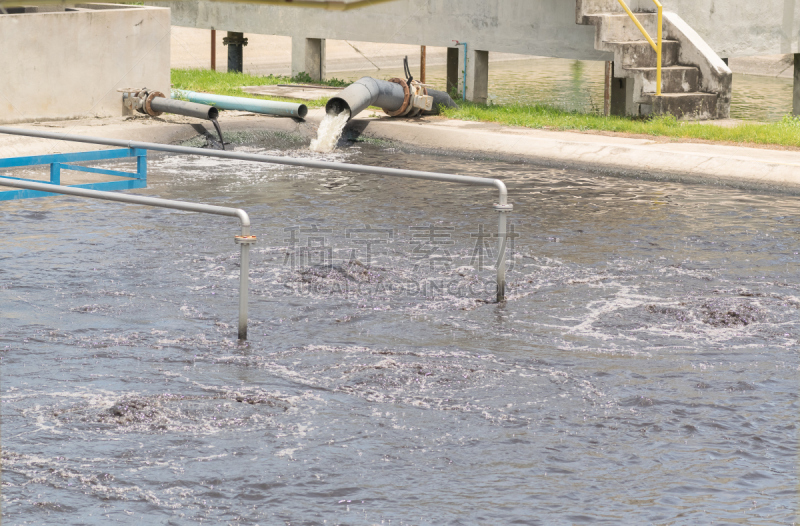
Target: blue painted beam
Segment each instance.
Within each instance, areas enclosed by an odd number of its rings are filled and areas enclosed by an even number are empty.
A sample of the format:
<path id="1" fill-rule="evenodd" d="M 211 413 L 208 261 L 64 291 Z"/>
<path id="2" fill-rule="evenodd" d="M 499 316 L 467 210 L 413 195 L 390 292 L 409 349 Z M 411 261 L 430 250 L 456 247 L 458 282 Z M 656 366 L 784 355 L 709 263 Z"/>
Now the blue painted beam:
<path id="1" fill-rule="evenodd" d="M 6 158 L 0 159 L 0 168 L 20 167 L 37 165 L 50 164 L 54 162 L 63 163 L 113 159 L 130 157 L 134 157 L 133 149 L 126 148 L 124 149 L 98 150 L 86 152 L 80 152 L 60 154 Z"/>
<path id="2" fill-rule="evenodd" d="M 135 148 L 125 148 L 123 149 L 101 150 L 94 151 L 0 159 L 0 168 L 6 168 L 32 166 L 46 164 L 50 164 L 50 181 L 44 181 L 22 178 L 7 177 L 11 179 L 61 185 L 61 170 L 69 170 L 100 174 L 127 178 L 125 179 L 67 186 L 105 191 L 112 191 L 138 189 L 147 187 L 147 150 Z M 128 172 L 83 166 L 66 164 L 72 162 L 82 162 L 100 160 L 120 159 L 123 158 L 136 158 L 136 172 Z M 0 191 L 0 201 L 41 197 L 47 197 L 57 195 L 48 192 L 27 190 Z"/>

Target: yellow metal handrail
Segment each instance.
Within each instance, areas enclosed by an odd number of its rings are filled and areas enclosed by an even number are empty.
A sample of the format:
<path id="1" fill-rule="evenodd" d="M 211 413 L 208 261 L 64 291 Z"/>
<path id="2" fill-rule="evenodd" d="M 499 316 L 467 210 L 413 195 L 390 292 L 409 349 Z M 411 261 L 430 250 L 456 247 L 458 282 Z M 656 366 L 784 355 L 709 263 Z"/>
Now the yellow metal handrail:
<path id="1" fill-rule="evenodd" d="M 657 42 L 654 41 L 627 5 L 624 0 L 618 0 L 621 5 L 628 15 L 633 21 L 655 51 L 657 56 L 657 77 L 656 96 L 661 96 L 662 92 L 662 35 L 663 21 L 662 4 L 657 0 L 652 0 L 657 8 L 658 27 L 657 34 Z"/>

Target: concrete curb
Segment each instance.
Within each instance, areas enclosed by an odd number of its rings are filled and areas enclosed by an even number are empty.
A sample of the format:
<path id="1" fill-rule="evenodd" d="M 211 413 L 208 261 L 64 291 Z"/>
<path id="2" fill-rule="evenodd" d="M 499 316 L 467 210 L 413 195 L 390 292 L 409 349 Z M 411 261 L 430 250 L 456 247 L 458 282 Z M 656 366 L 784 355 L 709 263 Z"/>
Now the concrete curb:
<path id="1" fill-rule="evenodd" d="M 488 158 L 524 160 L 541 165 L 661 180 L 665 179 L 689 182 L 698 182 L 794 192 L 800 192 L 800 152 L 697 143 L 657 142 L 645 139 L 614 137 L 568 132 L 558 132 L 508 127 L 495 124 L 450 120 L 404 121 L 379 118 L 351 120 L 350 129 L 365 136 L 414 145 L 421 148 L 463 153 Z"/>

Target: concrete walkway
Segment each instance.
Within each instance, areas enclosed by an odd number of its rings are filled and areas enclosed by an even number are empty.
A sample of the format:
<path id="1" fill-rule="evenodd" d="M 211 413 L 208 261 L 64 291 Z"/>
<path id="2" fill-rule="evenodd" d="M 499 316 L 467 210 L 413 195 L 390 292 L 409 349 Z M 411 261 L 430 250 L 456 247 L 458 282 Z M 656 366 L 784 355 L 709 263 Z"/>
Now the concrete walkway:
<path id="1" fill-rule="evenodd" d="M 779 150 L 687 142 L 667 142 L 642 138 L 630 138 L 571 132 L 560 132 L 501 126 L 496 124 L 450 120 L 436 117 L 409 121 L 370 116 L 364 111 L 365 118 L 355 119 L 348 124 L 349 131 L 368 137 L 391 141 L 422 150 L 444 151 L 489 159 L 525 161 L 533 164 L 658 180 L 664 179 L 711 184 L 727 184 L 758 189 L 800 192 L 800 151 Z M 157 120 L 141 117 L 125 119 L 93 119 L 55 123 L 18 125 L 22 128 L 37 128 L 49 131 L 152 142 L 173 143 L 184 141 L 198 134 L 196 127 L 204 123 L 189 118 L 171 116 Z M 315 135 L 324 110 L 311 110 L 305 122 L 297 122 L 291 119 L 261 116 L 240 112 L 223 112 L 220 120 L 224 132 L 243 130 L 277 131 L 299 134 L 309 140 Z M 95 149 L 92 145 L 0 135 L 0 157 L 7 157 Z"/>

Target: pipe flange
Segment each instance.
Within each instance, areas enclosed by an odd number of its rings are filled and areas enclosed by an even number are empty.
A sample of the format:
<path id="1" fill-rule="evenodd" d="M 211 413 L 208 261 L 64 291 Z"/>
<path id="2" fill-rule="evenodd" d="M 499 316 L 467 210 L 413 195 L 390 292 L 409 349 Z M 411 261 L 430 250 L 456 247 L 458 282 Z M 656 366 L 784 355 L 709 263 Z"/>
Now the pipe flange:
<path id="1" fill-rule="evenodd" d="M 248 236 L 235 236 L 234 240 L 236 244 L 245 245 L 253 244 L 256 243 L 256 236 L 252 235 Z"/>
<path id="2" fill-rule="evenodd" d="M 410 104 L 411 96 L 410 90 L 406 80 L 398 78 L 392 78 L 387 81 L 399 84 L 403 87 L 404 91 L 404 100 L 402 105 L 399 109 L 395 111 L 391 111 L 383 110 L 388 116 L 395 117 L 400 116 L 405 114 L 408 109 Z"/>
<path id="3" fill-rule="evenodd" d="M 153 91 L 148 93 L 143 105 L 145 113 L 153 117 L 158 117 L 164 112 L 159 112 L 152 109 L 151 104 L 152 100 L 157 97 L 166 98 L 163 93 L 157 91 Z"/>
<path id="4" fill-rule="evenodd" d="M 223 45 L 227 46 L 231 45 L 235 45 L 248 46 L 248 38 L 241 36 L 227 36 L 223 38 Z"/>
<path id="5" fill-rule="evenodd" d="M 495 203 L 493 206 L 494 206 L 495 211 L 499 212 L 500 213 L 508 213 L 513 211 L 513 204 L 507 204 L 503 205 Z"/>

